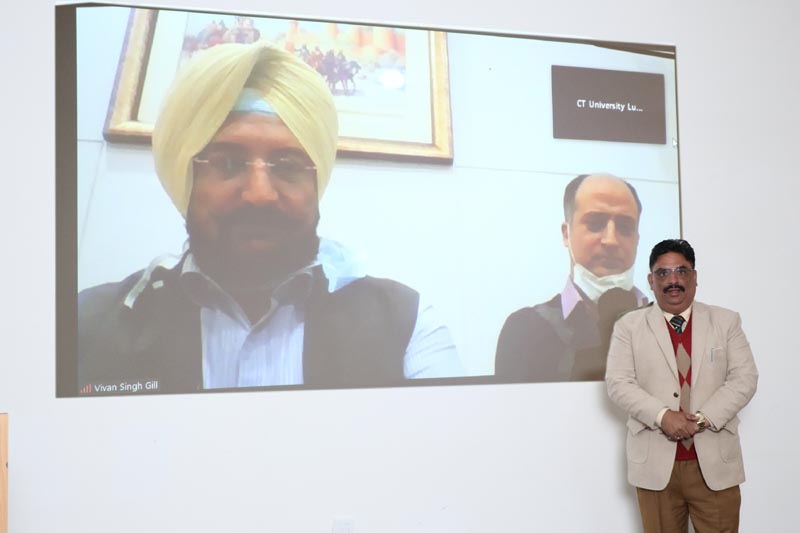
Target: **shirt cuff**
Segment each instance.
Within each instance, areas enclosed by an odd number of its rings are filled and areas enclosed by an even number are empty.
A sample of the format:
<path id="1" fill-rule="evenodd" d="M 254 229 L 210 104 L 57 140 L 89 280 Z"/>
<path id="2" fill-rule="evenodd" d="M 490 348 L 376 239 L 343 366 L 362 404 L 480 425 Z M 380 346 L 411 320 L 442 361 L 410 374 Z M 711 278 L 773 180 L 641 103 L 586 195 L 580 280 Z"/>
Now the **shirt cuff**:
<path id="1" fill-rule="evenodd" d="M 656 426 L 660 428 L 661 428 L 661 425 L 662 419 L 665 414 L 669 409 L 668 407 L 664 407 L 658 414 L 656 418 Z"/>
<path id="2" fill-rule="evenodd" d="M 707 428 L 712 431 L 715 432 L 719 431 L 719 430 L 710 418 L 709 418 L 703 413 L 705 417 L 707 424 Z M 701 413 L 703 412 L 697 411 Z"/>

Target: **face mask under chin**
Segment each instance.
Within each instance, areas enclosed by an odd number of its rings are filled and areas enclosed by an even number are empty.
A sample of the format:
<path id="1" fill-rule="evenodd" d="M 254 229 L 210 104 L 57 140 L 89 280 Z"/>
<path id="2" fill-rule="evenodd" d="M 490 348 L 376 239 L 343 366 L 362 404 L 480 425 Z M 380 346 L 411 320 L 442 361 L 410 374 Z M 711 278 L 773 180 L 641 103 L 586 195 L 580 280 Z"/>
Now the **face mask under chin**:
<path id="1" fill-rule="evenodd" d="M 601 295 L 612 288 L 620 288 L 626 290 L 632 290 L 634 283 L 634 266 L 621 273 L 602 277 L 598 277 L 580 264 L 575 263 L 573 267 L 573 283 L 590 299 L 594 302 L 597 302 Z"/>

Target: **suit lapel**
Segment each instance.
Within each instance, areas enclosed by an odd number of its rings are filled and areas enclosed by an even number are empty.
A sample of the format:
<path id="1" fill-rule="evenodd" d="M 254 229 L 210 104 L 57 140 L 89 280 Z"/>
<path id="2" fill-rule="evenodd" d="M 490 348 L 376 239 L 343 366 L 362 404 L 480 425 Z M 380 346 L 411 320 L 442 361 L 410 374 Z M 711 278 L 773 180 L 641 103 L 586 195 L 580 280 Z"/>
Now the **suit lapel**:
<path id="1" fill-rule="evenodd" d="M 678 380 L 678 371 L 674 351 L 663 313 L 659 307 L 654 304 L 647 313 L 647 319 L 648 325 L 658 344 L 666 361 L 677 382 Z"/>
<path id="2" fill-rule="evenodd" d="M 692 352 L 691 356 L 692 364 L 692 381 L 691 385 L 693 389 L 697 386 L 706 354 L 708 350 L 710 323 L 710 319 L 708 310 L 702 303 L 694 302 L 692 313 Z"/>

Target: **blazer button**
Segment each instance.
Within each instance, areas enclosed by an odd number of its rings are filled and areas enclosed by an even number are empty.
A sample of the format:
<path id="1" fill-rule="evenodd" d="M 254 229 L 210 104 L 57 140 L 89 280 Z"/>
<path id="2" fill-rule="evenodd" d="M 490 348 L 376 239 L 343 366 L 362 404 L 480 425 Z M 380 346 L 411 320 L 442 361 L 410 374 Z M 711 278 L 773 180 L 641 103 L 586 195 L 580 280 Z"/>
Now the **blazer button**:
<path id="1" fill-rule="evenodd" d="M 676 399 L 677 398 L 679 397 L 679 394 L 676 392 L 674 392 L 673 395 Z"/>

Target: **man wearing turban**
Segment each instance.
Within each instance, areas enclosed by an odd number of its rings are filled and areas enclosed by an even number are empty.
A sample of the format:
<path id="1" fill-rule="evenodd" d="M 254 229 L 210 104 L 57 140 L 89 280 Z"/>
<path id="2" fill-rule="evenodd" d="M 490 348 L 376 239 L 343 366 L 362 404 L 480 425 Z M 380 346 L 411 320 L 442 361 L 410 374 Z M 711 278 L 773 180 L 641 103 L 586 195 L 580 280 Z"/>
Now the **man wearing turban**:
<path id="1" fill-rule="evenodd" d="M 156 171 L 165 190 L 186 221 L 189 245 L 177 265 L 169 269 L 157 261 L 122 281 L 91 288 L 79 293 L 79 389 L 83 392 L 126 392 L 110 386 L 133 381 L 151 383 L 151 392 L 189 392 L 206 389 L 303 385 L 316 388 L 397 385 L 408 379 L 464 375 L 448 330 L 413 289 L 394 281 L 366 276 L 354 255 L 341 244 L 317 237 L 320 201 L 330 178 L 336 153 L 338 125 L 336 109 L 327 86 L 318 74 L 290 53 L 264 43 L 218 45 L 197 55 L 178 75 L 164 103 L 152 136 Z"/>

